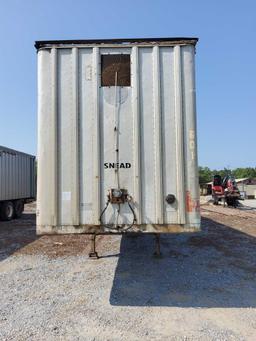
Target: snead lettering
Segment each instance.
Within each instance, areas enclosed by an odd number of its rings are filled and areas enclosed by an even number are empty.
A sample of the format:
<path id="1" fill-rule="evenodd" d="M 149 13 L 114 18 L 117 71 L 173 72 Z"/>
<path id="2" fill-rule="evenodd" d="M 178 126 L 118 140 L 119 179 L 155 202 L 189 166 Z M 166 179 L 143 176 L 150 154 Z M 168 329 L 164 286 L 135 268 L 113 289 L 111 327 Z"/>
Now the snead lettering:
<path id="1" fill-rule="evenodd" d="M 120 168 L 131 168 L 131 163 L 110 163 L 106 162 L 105 164 L 104 162 L 104 168 L 107 169 L 113 168 L 113 169 L 117 168 L 115 169 Z"/>

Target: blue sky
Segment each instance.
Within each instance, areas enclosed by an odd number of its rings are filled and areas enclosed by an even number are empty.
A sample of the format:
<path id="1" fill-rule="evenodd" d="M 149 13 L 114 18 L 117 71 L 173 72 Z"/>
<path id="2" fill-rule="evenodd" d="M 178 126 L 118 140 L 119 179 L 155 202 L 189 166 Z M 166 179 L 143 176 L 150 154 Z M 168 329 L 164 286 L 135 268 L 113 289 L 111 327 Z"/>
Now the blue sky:
<path id="1" fill-rule="evenodd" d="M 213 168 L 256 166 L 256 46 L 255 42 L 256 32 L 256 1 L 237 1 L 202 1 L 128 0 L 85 1 L 79 0 L 19 0 L 0 0 L 0 39 L 1 43 L 0 62 L 0 144 L 31 153 L 36 153 L 37 96 L 36 81 L 36 52 L 33 46 L 35 40 L 135 37 L 194 36 L 200 39 L 197 49 L 196 61 L 199 164 Z"/>

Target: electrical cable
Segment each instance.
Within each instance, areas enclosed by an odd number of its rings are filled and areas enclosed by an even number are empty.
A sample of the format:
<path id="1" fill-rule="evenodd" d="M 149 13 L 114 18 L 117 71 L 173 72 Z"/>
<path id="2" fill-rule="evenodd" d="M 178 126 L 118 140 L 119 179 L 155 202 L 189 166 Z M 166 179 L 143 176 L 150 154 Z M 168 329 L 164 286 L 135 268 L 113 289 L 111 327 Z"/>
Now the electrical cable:
<path id="1" fill-rule="evenodd" d="M 135 213 L 135 212 L 129 202 L 128 200 L 127 203 L 129 207 L 133 214 L 133 222 L 126 228 L 121 231 L 125 232 L 132 228 L 137 220 Z"/>
<path id="2" fill-rule="evenodd" d="M 108 199 L 104 208 L 101 213 L 99 220 L 100 220 L 102 226 L 110 230 L 113 230 L 122 232 L 126 232 L 133 227 L 137 220 L 135 212 L 130 203 L 128 200 L 126 201 L 133 215 L 133 219 L 132 223 L 125 228 L 122 227 L 122 226 L 110 224 L 105 224 L 102 219 L 102 218 L 106 211 L 110 203 L 110 199 Z M 119 217 L 119 213 L 118 211 L 118 215 Z M 120 207 L 119 209 L 120 212 Z M 120 206 L 120 204 L 118 205 Z M 117 222 L 118 224 L 118 221 Z"/>

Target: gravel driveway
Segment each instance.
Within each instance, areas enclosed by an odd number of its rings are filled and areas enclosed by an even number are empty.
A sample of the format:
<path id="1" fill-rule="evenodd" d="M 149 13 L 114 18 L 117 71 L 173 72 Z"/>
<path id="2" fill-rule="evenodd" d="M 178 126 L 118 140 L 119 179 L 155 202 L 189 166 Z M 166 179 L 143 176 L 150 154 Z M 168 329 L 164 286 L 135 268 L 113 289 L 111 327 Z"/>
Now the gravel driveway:
<path id="1" fill-rule="evenodd" d="M 22 219 L 9 222 L 0 222 L 0 295 L 1 299 L 0 314 L 0 340 L 160 340 L 256 340 L 256 214 L 244 212 L 242 216 L 239 210 L 218 207 L 216 212 L 214 206 L 204 205 L 202 209 L 203 221 L 203 232 L 199 235 L 162 235 L 162 259 L 153 258 L 154 240 L 152 236 L 127 237 L 113 236 L 98 237 L 98 251 L 102 257 L 98 260 L 88 259 L 89 240 L 88 236 L 51 236 L 35 237 L 35 216 L 28 210 Z"/>

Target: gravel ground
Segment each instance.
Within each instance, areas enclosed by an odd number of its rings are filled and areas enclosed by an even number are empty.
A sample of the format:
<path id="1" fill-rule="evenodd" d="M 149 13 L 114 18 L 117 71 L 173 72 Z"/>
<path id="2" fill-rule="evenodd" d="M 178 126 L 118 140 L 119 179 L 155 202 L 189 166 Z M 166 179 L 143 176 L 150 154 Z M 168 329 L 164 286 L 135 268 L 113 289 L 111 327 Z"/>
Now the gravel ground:
<path id="1" fill-rule="evenodd" d="M 0 314 L 0 340 L 156 340 L 256 340 L 256 213 L 207 205 L 202 206 L 202 219 L 203 233 L 195 235 L 162 235 L 162 256 L 159 260 L 153 257 L 154 241 L 152 236 L 127 237 L 113 236 L 98 237 L 98 251 L 102 257 L 98 260 L 88 259 L 89 240 L 88 236 L 51 236 L 35 237 L 35 218 L 31 204 L 22 219 L 9 222 L 0 222 L 0 295 L 1 299 Z"/>
<path id="2" fill-rule="evenodd" d="M 247 199 L 239 202 L 246 207 L 248 207 L 252 209 L 256 209 L 256 199 Z"/>

